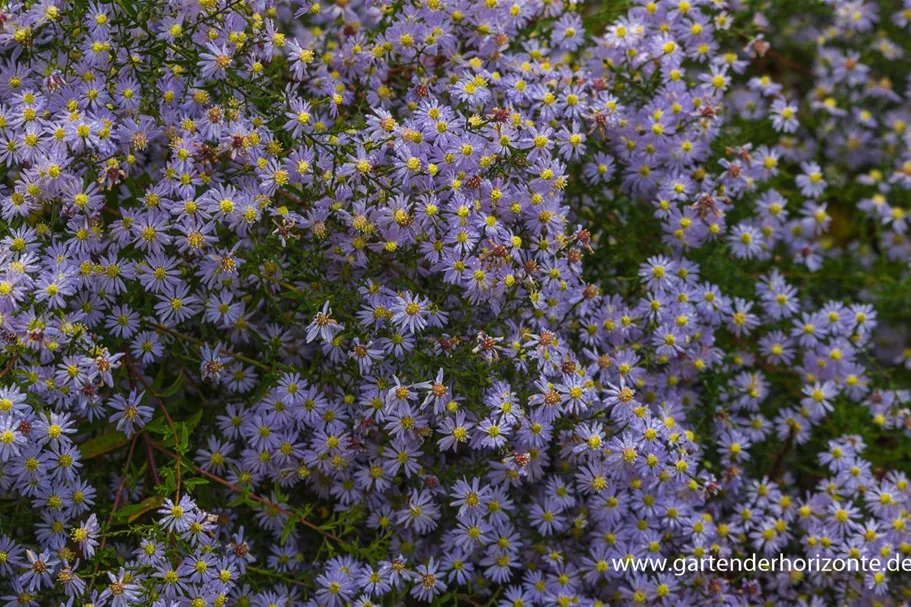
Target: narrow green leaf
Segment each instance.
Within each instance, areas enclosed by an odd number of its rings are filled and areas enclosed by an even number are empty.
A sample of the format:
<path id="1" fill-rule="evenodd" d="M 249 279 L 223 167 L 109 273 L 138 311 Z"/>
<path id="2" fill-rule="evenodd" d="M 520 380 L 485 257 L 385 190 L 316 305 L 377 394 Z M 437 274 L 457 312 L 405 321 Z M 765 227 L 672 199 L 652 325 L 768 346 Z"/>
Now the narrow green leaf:
<path id="1" fill-rule="evenodd" d="M 123 507 L 116 513 L 115 517 L 118 521 L 123 522 L 132 523 L 145 514 L 153 510 L 160 508 L 164 501 L 163 496 L 152 496 L 140 502 Z"/>
<path id="2" fill-rule="evenodd" d="M 163 436 L 172 435 L 171 431 L 167 422 L 163 415 L 159 415 L 145 426 L 146 431 L 155 433 Z"/>
<path id="3" fill-rule="evenodd" d="M 203 413 L 203 409 L 199 407 L 194 415 L 184 422 L 187 426 L 189 431 L 193 431 L 199 423 L 201 419 Z"/>
<path id="4" fill-rule="evenodd" d="M 190 478 L 186 478 L 182 480 L 183 485 L 188 489 L 198 486 L 205 485 L 209 484 L 209 480 L 205 478 L 201 477 L 192 477 Z"/>
<path id="5" fill-rule="evenodd" d="M 189 435 L 190 433 L 186 424 L 182 423 L 178 424 L 179 428 L 179 448 L 178 450 L 180 454 L 186 453 L 188 449 L 189 439 Z"/>
<path id="6" fill-rule="evenodd" d="M 90 459 L 111 451 L 126 444 L 129 439 L 123 432 L 116 430 L 109 430 L 103 434 L 93 438 L 80 445 L 79 448 L 83 460 Z"/>
<path id="7" fill-rule="evenodd" d="M 279 544 L 283 546 L 286 542 L 291 533 L 295 530 L 296 526 L 296 520 L 292 518 L 286 522 L 281 535 Z"/>
<path id="8" fill-rule="evenodd" d="M 168 398 L 174 396 L 179 390 L 182 386 L 185 378 L 182 369 L 178 376 L 171 386 L 160 392 L 156 395 L 161 398 Z"/>

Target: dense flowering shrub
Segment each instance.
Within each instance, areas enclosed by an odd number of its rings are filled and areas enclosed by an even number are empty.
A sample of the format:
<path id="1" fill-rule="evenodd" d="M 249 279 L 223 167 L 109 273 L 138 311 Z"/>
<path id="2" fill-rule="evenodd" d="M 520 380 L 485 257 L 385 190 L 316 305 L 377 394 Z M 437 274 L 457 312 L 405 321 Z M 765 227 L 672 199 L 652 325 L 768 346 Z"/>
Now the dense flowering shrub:
<path id="1" fill-rule="evenodd" d="M 618 572 L 616 559 L 792 554 L 852 558 L 911 554 L 911 419 L 907 344 L 911 115 L 908 98 L 911 2 L 666 0 L 577 4 L 561 0 L 144 0 L 125 2 L 29 0 L 0 8 L 0 600 L 10 606 L 286 607 L 435 603 L 512 606 L 633 605 L 891 605 L 908 599 L 908 573 Z"/>

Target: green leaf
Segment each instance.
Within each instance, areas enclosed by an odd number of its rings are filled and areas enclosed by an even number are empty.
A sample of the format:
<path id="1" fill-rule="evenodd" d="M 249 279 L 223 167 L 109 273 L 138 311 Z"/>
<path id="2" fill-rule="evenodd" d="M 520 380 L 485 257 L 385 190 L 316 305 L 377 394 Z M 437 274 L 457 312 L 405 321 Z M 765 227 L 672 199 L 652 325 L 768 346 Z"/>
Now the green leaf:
<path id="1" fill-rule="evenodd" d="M 179 438 L 178 451 L 181 455 L 187 452 L 188 448 L 189 436 L 190 433 L 186 424 L 184 422 L 179 424 Z"/>
<path id="2" fill-rule="evenodd" d="M 118 521 L 123 522 L 132 523 L 145 514 L 152 510 L 160 508 L 164 501 L 164 497 L 160 496 L 152 496 L 140 502 L 123 507 L 116 513 L 115 517 Z"/>
<path id="3" fill-rule="evenodd" d="M 295 530 L 297 521 L 293 518 L 290 518 L 285 524 L 281 535 L 279 544 L 283 546 L 286 542 L 291 533 Z"/>
<path id="4" fill-rule="evenodd" d="M 80 445 L 79 448 L 83 460 L 90 459 L 119 448 L 127 443 L 129 439 L 123 432 L 116 430 L 111 430 L 103 434 L 93 438 Z"/>
<path id="5" fill-rule="evenodd" d="M 196 486 L 205 485 L 209 484 L 209 480 L 205 478 L 201 477 L 190 477 L 182 480 L 184 487 L 188 490 Z"/>
<path id="6" fill-rule="evenodd" d="M 160 469 L 160 475 L 162 478 L 162 483 L 155 487 L 156 493 L 162 496 L 170 495 L 176 491 L 176 473 L 174 467 L 168 466 Z"/>
<path id="7" fill-rule="evenodd" d="M 155 417 L 155 418 L 145 426 L 145 430 L 151 432 L 164 436 L 168 436 L 172 434 L 169 426 L 163 415 Z"/>
<path id="8" fill-rule="evenodd" d="M 156 395 L 161 398 L 168 398 L 174 396 L 179 390 L 181 388 L 185 378 L 185 377 L 182 369 L 178 376 L 171 386 L 160 392 Z"/>
<path id="9" fill-rule="evenodd" d="M 250 502 L 246 495 L 242 494 L 236 498 L 226 505 L 230 508 L 232 508 L 250 503 Z"/>
<path id="10" fill-rule="evenodd" d="M 193 431 L 201 420 L 203 412 L 203 408 L 199 408 L 194 415 L 184 422 L 187 426 L 189 431 Z"/>
<path id="11" fill-rule="evenodd" d="M 160 393 L 160 389 L 164 382 L 167 366 L 162 364 L 159 368 L 158 372 L 153 379 L 151 385 L 149 386 L 149 390 L 156 395 Z"/>

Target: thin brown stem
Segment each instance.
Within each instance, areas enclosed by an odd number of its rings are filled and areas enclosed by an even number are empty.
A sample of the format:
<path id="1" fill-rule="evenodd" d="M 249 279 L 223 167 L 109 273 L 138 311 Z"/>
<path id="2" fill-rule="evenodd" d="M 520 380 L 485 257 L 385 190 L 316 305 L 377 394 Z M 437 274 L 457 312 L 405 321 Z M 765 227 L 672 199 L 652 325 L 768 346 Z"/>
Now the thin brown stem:
<path id="1" fill-rule="evenodd" d="M 137 433 L 132 439 L 127 459 L 124 467 L 119 485 L 114 495 L 111 511 L 106 522 L 103 535 L 99 547 L 98 552 L 102 551 L 106 545 L 107 535 L 109 530 L 114 516 L 119 506 L 120 498 L 126 483 L 128 471 L 132 461 L 137 440 L 139 436 Z M 96 574 L 97 572 L 97 564 L 96 566 Z"/>
<path id="2" fill-rule="evenodd" d="M 189 335 L 177 331 L 160 324 L 156 324 L 152 325 L 156 330 L 164 332 L 193 344 L 200 346 L 206 345 L 204 341 Z M 239 361 L 253 365 L 265 371 L 273 371 L 273 368 L 261 362 L 244 355 L 222 349 L 219 351 L 227 356 Z"/>
<path id="3" fill-rule="evenodd" d="M 156 485 L 160 485 L 161 481 L 154 459 L 153 446 L 151 440 L 147 434 L 143 432 L 142 437 L 145 445 L 147 460 L 152 477 Z"/>
<path id="4" fill-rule="evenodd" d="M 246 569 L 247 571 L 275 578 L 298 586 L 304 588 L 312 588 L 312 585 L 285 575 L 279 574 L 268 569 L 256 567 L 250 565 L 246 565 Z"/>
<path id="5" fill-rule="evenodd" d="M 319 533 L 329 539 L 340 544 L 345 544 L 343 539 L 330 532 L 323 530 L 317 525 L 283 507 L 267 499 L 247 491 L 233 483 L 225 479 L 207 471 L 197 466 L 193 465 L 193 469 L 199 474 L 230 489 L 236 493 L 245 495 L 253 501 L 274 509 L 290 517 L 295 518 L 298 522 L 306 527 Z M 153 444 L 153 448 L 166 455 L 175 459 L 179 459 L 178 455 L 162 447 Z"/>
<path id="6" fill-rule="evenodd" d="M 150 385 L 144 376 L 136 368 L 129 350 L 124 350 L 126 366 L 131 376 L 142 384 L 149 395 L 155 400 L 163 414 L 171 431 L 176 451 L 180 451 L 180 444 L 175 425 L 163 401 L 151 389 Z M 175 502 L 179 502 L 181 485 L 181 461 L 179 457 L 176 460 L 175 476 L 176 484 L 176 493 Z"/>
<path id="7" fill-rule="evenodd" d="M 18 360 L 21 355 L 17 354 L 13 356 L 2 371 L 0 371 L 0 378 L 1 378 L 8 374 L 13 368 L 15 364 Z"/>

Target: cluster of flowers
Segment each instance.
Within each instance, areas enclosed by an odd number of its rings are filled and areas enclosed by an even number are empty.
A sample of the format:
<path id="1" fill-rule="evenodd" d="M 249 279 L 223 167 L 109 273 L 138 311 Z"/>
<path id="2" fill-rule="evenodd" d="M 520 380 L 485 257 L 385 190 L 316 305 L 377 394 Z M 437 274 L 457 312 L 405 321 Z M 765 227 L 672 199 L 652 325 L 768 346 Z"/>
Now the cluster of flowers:
<path id="1" fill-rule="evenodd" d="M 892 85 L 911 22 L 911 6 L 893 15 L 861 1 L 828 0 L 805 12 L 773 1 L 764 13 L 721 0 L 659 0 L 579 5 L 563 0 L 214 0 L 114 3 L 43 0 L 7 4 L 0 12 L 0 573 L 2 605 L 342 607 L 422 601 L 515 606 L 726 604 L 886 605 L 909 593 L 908 580 L 890 572 L 686 574 L 622 571 L 615 563 L 640 558 L 794 554 L 850 558 L 911 554 L 911 496 L 904 439 L 911 431 L 906 354 L 877 343 L 878 329 L 898 323 L 909 290 L 906 210 L 911 179 L 911 109 Z"/>

